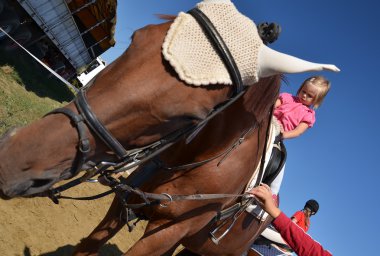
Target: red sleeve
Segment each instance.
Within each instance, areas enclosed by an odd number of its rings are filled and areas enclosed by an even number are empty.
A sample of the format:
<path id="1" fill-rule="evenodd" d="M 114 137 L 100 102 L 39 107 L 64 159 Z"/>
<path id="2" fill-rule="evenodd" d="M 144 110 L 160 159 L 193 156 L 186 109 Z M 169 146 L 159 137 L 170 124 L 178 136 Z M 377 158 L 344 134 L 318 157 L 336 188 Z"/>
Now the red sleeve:
<path id="1" fill-rule="evenodd" d="M 299 227 L 294 223 L 282 212 L 272 223 L 274 227 L 278 230 L 282 237 L 295 252 L 299 256 L 311 256 L 309 255 L 318 256 L 333 256 L 329 251 L 323 249 L 323 248 L 318 242 L 314 240 Z"/>

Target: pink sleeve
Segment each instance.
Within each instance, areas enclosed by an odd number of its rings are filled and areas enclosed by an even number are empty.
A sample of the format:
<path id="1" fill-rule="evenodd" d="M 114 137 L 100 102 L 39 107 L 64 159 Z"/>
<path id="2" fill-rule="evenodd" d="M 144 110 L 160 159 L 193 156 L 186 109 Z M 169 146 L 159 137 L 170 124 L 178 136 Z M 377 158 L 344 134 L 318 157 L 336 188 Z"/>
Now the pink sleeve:
<path id="1" fill-rule="evenodd" d="M 279 95 L 279 99 L 280 99 L 282 104 L 287 103 L 293 102 L 294 100 L 293 101 L 293 96 L 291 94 L 287 93 L 282 93 Z"/>
<path id="2" fill-rule="evenodd" d="M 315 111 L 310 109 L 311 110 L 307 112 L 307 113 L 303 118 L 301 122 L 303 122 L 307 124 L 310 129 L 314 124 L 316 120 L 315 115 Z"/>
<path id="3" fill-rule="evenodd" d="M 272 223 L 274 227 L 278 230 L 282 237 L 285 241 L 294 251 L 297 255 L 302 256 L 311 256 L 309 255 L 318 256 L 333 256 L 330 252 L 324 249 L 318 242 L 314 240 L 299 227 L 288 218 L 285 214 L 281 212 L 281 213 Z"/>

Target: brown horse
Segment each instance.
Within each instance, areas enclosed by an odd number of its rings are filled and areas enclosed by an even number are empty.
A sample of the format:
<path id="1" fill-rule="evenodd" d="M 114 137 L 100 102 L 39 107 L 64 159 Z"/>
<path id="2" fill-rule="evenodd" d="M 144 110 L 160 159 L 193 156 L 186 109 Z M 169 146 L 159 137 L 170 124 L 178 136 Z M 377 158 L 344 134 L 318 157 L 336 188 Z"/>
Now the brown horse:
<path id="1" fill-rule="evenodd" d="M 203 165 L 189 169 L 185 168 L 174 172 L 160 167 L 155 168 L 153 176 L 144 182 L 140 189 L 144 191 L 158 194 L 165 193 L 172 195 L 177 194 L 208 194 L 221 193 L 242 194 L 260 159 L 264 144 L 270 109 L 277 95 L 280 80 L 276 77 L 263 80 L 259 83 L 252 86 L 243 97 L 211 121 L 207 125 L 189 145 L 182 141 L 160 155 L 160 160 L 167 166 L 177 166 L 187 163 L 191 163 L 211 158 L 227 151 L 241 134 L 252 127 L 257 127 L 252 132 L 248 133 L 242 144 L 237 147 L 227 155 L 223 154 L 215 159 Z M 262 222 L 249 213 L 243 213 L 237 221 L 228 235 L 222 239 L 219 245 L 215 245 L 210 239 L 210 233 L 217 224 L 211 221 L 219 211 L 236 202 L 236 198 L 225 198 L 216 200 L 192 201 L 182 201 L 169 203 L 167 207 L 155 206 L 144 207 L 135 211 L 149 219 L 144 236 L 130 249 L 126 255 L 171 255 L 178 245 L 182 244 L 193 252 L 203 255 L 241 255 L 266 226 L 270 220 Z M 119 215 L 125 209 L 116 197 L 114 202 L 103 220 L 88 238 L 83 239 L 76 249 L 75 255 L 96 255 L 99 248 L 125 225 L 125 221 Z M 136 196 L 130 196 L 128 203 L 141 203 L 141 199 Z M 143 168 L 151 168 L 142 166 L 136 172 L 147 171 Z"/>
<path id="2" fill-rule="evenodd" d="M 170 65 L 161 56 L 161 45 L 170 23 L 146 27 L 135 32 L 132 43 L 127 51 L 100 74 L 87 91 L 87 97 L 93 111 L 101 121 L 119 142 L 128 150 L 145 146 L 179 129 L 197 123 L 202 120 L 219 104 L 229 99 L 232 91 L 231 86 L 213 85 L 201 87 L 190 86 L 180 81 Z M 210 158 L 229 148 L 246 130 L 253 128 L 252 132 L 246 135 L 245 142 L 225 156 L 220 165 L 221 157 L 191 170 L 172 172 L 159 168 L 154 174 L 141 188 L 145 191 L 174 194 L 221 193 L 241 194 L 259 161 L 264 145 L 269 113 L 278 93 L 279 85 L 279 77 L 265 79 L 250 88 L 245 95 L 223 112 L 212 119 L 190 144 L 181 141 L 160 156 L 161 161 L 169 167 Z M 5 199 L 20 196 L 27 196 L 43 192 L 59 181 L 77 175 L 71 171 L 77 164 L 78 136 L 73 124 L 64 114 L 53 114 L 45 117 L 26 127 L 8 132 L 0 141 L 0 196 Z M 210 230 L 216 224 L 209 222 L 218 211 L 233 203 L 234 199 L 228 198 L 208 201 L 187 201 L 172 203 L 166 208 L 158 206 L 144 208 L 140 212 L 150 219 L 144 237 L 129 251 L 127 255 L 160 255 L 172 252 L 177 245 L 181 243 L 194 252 L 204 254 L 223 254 L 238 255 L 245 250 L 264 226 L 253 216 L 243 213 L 229 234 L 218 247 L 208 239 Z M 106 144 L 91 130 L 86 130 L 89 135 L 90 152 L 86 155 L 86 162 L 116 161 L 117 157 L 113 153 L 109 153 Z M 115 201 L 106 219 L 99 226 L 111 225 L 110 234 L 120 229 L 123 224 L 114 216 L 121 205 Z M 84 240 L 78 251 L 85 247 L 96 250 L 93 242 L 104 241 L 97 231 L 88 239 Z M 76 113 L 77 110 L 73 102 L 65 107 Z M 130 204 L 140 199 L 130 196 Z M 90 166 L 85 163 L 82 168 Z"/>

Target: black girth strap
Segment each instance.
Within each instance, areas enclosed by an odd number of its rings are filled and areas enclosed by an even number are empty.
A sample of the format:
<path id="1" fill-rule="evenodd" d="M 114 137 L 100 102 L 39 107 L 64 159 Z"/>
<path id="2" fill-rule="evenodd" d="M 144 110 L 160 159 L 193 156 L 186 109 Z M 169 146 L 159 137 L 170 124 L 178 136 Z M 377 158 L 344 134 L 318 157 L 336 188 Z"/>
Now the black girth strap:
<path id="1" fill-rule="evenodd" d="M 128 156 L 128 152 L 114 137 L 102 123 L 100 122 L 92 111 L 86 99 L 85 92 L 84 90 L 79 90 L 76 96 L 75 100 L 75 104 L 79 111 L 82 115 L 85 120 L 87 125 L 90 126 L 91 130 L 96 133 L 99 138 L 116 154 L 119 159 L 124 159 Z"/>
<path id="2" fill-rule="evenodd" d="M 193 16 L 198 23 L 201 27 L 215 49 L 219 55 L 230 75 L 233 85 L 235 85 L 234 90 L 234 95 L 239 94 L 243 89 L 243 84 L 242 80 L 241 75 L 232 55 L 229 50 L 223 39 L 214 26 L 207 16 L 200 10 L 196 8 L 194 8 L 187 12 Z"/>

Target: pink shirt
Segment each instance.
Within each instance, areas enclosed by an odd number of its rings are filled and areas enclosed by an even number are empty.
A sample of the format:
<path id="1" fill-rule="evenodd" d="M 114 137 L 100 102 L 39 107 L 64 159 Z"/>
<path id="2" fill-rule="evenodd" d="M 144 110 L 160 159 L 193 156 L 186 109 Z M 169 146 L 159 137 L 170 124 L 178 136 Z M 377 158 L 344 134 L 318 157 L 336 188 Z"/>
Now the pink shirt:
<path id="1" fill-rule="evenodd" d="M 274 115 L 283 127 L 284 131 L 291 131 L 295 129 L 302 121 L 307 124 L 309 128 L 312 127 L 315 122 L 315 111 L 299 102 L 298 98 L 288 93 L 281 93 L 279 97 L 280 101 L 281 101 L 281 105 L 274 110 Z"/>

